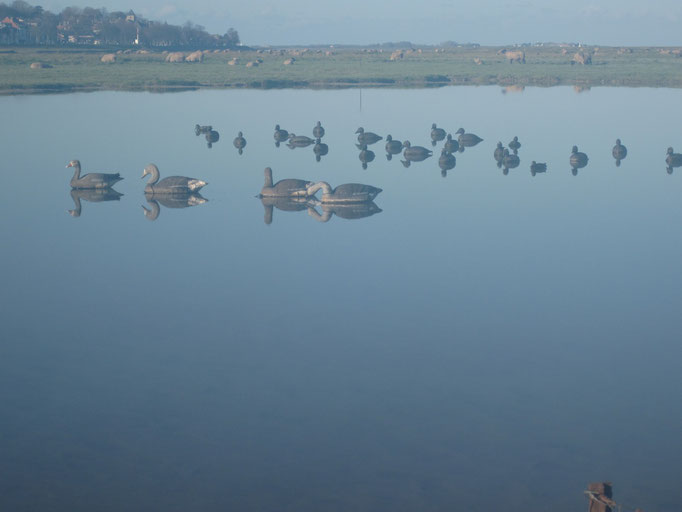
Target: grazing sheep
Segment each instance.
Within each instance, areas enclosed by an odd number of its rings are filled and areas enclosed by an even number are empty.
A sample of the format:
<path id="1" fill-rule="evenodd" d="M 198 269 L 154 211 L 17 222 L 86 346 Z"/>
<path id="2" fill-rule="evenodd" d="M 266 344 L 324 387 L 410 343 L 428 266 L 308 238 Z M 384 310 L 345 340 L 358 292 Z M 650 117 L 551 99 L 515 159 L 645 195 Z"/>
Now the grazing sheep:
<path id="1" fill-rule="evenodd" d="M 504 55 L 508 60 L 510 64 L 515 61 L 521 63 L 525 63 L 525 51 L 511 51 L 506 49 L 502 49 L 497 52 L 498 55 Z"/>
<path id="2" fill-rule="evenodd" d="M 112 63 L 116 62 L 116 55 L 114 54 L 106 54 L 102 56 L 100 60 L 103 63 Z"/>
<path id="3" fill-rule="evenodd" d="M 239 59 L 235 57 L 228 61 L 228 63 L 226 64 L 233 66 L 238 64 L 239 63 Z"/>
<path id="4" fill-rule="evenodd" d="M 393 52 L 390 57 L 390 61 L 394 61 L 403 59 L 405 54 L 406 53 L 402 50 L 397 50 Z"/>
<path id="5" fill-rule="evenodd" d="M 259 65 L 260 64 L 256 61 L 251 61 L 246 64 L 247 69 L 248 68 L 253 67 L 258 67 Z"/>
<path id="6" fill-rule="evenodd" d="M 588 53 L 582 51 L 578 51 L 580 52 L 575 53 L 572 59 L 571 63 L 574 64 L 588 65 L 592 64 L 592 55 Z"/>
<path id="7" fill-rule="evenodd" d="M 186 56 L 185 59 L 186 62 L 203 62 L 203 57 L 204 55 L 202 51 L 195 51 Z"/>
<path id="8" fill-rule="evenodd" d="M 51 65 L 39 62 L 34 62 L 30 64 L 30 69 L 44 69 L 53 67 Z"/>
<path id="9" fill-rule="evenodd" d="M 292 57 L 292 58 L 287 59 L 282 63 L 285 65 L 292 65 L 296 60 L 296 59 Z"/>
<path id="10" fill-rule="evenodd" d="M 477 58 L 474 58 L 474 61 L 476 65 L 482 65 L 483 63 L 483 62 L 479 57 L 475 57 Z"/>
<path id="11" fill-rule="evenodd" d="M 165 59 L 165 62 L 173 63 L 184 62 L 184 54 L 181 52 L 172 52 L 167 55 Z"/>

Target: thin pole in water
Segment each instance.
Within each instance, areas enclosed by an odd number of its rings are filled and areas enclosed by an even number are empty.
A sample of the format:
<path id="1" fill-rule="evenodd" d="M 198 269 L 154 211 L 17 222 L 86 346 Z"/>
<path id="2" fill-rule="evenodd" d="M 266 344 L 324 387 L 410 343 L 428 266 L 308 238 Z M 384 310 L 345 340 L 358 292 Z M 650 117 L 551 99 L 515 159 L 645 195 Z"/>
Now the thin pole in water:
<path id="1" fill-rule="evenodd" d="M 362 90 L 360 87 L 359 92 L 360 92 L 359 96 L 359 100 L 360 112 L 362 112 Z"/>

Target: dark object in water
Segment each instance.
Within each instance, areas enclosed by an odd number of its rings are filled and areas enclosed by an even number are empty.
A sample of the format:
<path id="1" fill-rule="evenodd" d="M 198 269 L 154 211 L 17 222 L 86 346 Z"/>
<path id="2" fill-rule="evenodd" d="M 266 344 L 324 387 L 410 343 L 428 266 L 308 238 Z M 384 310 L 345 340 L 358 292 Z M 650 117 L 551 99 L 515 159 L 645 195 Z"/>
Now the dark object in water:
<path id="1" fill-rule="evenodd" d="M 314 138 L 319 139 L 320 139 L 325 135 L 325 131 L 323 127 L 322 126 L 320 121 L 318 121 L 316 125 L 313 129 L 313 134 Z"/>
<path id="2" fill-rule="evenodd" d="M 208 202 L 200 193 L 161 194 L 145 192 L 145 197 L 150 207 L 149 209 L 142 205 L 144 216 L 151 221 L 155 221 L 160 214 L 161 209 L 160 204 L 167 208 L 185 208 L 202 204 Z"/>
<path id="3" fill-rule="evenodd" d="M 531 175 L 534 176 L 538 173 L 545 173 L 547 169 L 547 164 L 545 163 L 537 163 L 534 161 L 532 161 L 530 168 Z"/>
<path id="4" fill-rule="evenodd" d="M 502 166 L 502 161 L 504 157 L 504 152 L 505 148 L 504 148 L 502 143 L 498 141 L 496 148 L 494 152 L 494 158 L 498 165 L 498 168 Z"/>
<path id="5" fill-rule="evenodd" d="M 440 128 L 437 127 L 436 123 L 433 123 L 430 135 L 432 140 L 432 146 L 436 146 L 437 142 L 442 141 L 445 137 L 446 133 L 444 129 Z"/>
<path id="6" fill-rule="evenodd" d="M 92 202 L 119 201 L 123 194 L 120 193 L 110 187 L 104 187 L 106 188 L 84 189 L 78 189 L 72 188 L 70 194 L 76 208 L 66 211 L 73 217 L 80 217 L 82 208 L 81 203 L 81 199 Z"/>
<path id="7" fill-rule="evenodd" d="M 359 127 L 355 133 L 359 135 L 357 137 L 359 144 L 371 145 L 375 143 L 382 139 L 383 137 L 376 134 L 372 132 L 365 132 L 363 127 Z"/>
<path id="8" fill-rule="evenodd" d="M 666 159 L 667 169 L 668 174 L 672 174 L 673 168 L 682 166 L 682 154 L 675 153 L 672 147 L 667 148 L 667 155 Z"/>
<path id="9" fill-rule="evenodd" d="M 316 156 L 315 157 L 317 162 L 321 162 L 321 157 L 327 155 L 329 151 L 329 148 L 327 144 L 321 142 L 321 139 L 317 138 L 315 145 L 313 148 L 313 151 Z"/>
<path id="10" fill-rule="evenodd" d="M 308 187 L 307 192 L 308 196 L 313 196 L 318 190 L 322 189 L 322 197 L 320 201 L 323 203 L 357 203 L 373 201 L 376 196 L 382 191 L 382 189 L 367 185 L 355 183 L 342 184 L 333 189 L 327 182 L 322 181 L 314 184 Z"/>
<path id="11" fill-rule="evenodd" d="M 447 177 L 447 171 L 453 169 L 456 165 L 456 157 L 445 148 L 443 148 L 441 152 L 441 156 L 439 158 L 439 165 L 441 172 L 442 177 Z"/>
<path id="12" fill-rule="evenodd" d="M 70 181 L 70 187 L 77 189 L 92 189 L 107 188 L 112 186 L 123 179 L 119 173 L 90 173 L 80 177 L 81 167 L 80 160 L 73 160 L 68 163 L 66 167 L 73 167 L 75 170 L 74 174 Z"/>
<path id="13" fill-rule="evenodd" d="M 274 135 L 275 143 L 276 147 L 279 147 L 280 143 L 285 141 L 289 138 L 289 134 L 287 130 L 281 129 L 279 124 L 278 123 L 275 127 Z"/>
<path id="14" fill-rule="evenodd" d="M 385 147 L 387 155 L 386 156 L 387 160 L 391 160 L 393 155 L 399 154 L 402 152 L 403 146 L 402 142 L 397 140 L 393 140 L 392 136 L 389 134 L 386 138 L 386 142 Z"/>
<path id="15" fill-rule="evenodd" d="M 621 144 L 621 139 L 616 139 L 616 145 L 613 147 L 612 152 L 614 159 L 616 159 L 616 166 L 620 166 L 621 160 L 627 157 L 627 148 Z"/>
<path id="16" fill-rule="evenodd" d="M 173 176 L 167 177 L 159 181 L 160 175 L 158 167 L 154 164 L 148 164 L 143 171 L 142 179 L 148 174 L 152 175 L 145 188 L 145 193 L 154 194 L 185 194 L 198 193 L 200 189 L 208 183 L 201 180 L 180 176 Z"/>
<path id="17" fill-rule="evenodd" d="M 451 153 L 457 152 L 459 149 L 459 143 L 457 140 L 453 140 L 451 134 L 448 134 L 444 145 L 444 149 Z"/>
<path id="18" fill-rule="evenodd" d="M 362 168 L 367 170 L 367 164 L 375 159 L 375 153 L 367 148 L 367 145 L 362 145 L 361 150 L 359 154 L 359 158 L 362 163 Z"/>
<path id="19" fill-rule="evenodd" d="M 459 128 L 456 133 L 459 135 L 458 140 L 460 146 L 465 147 L 472 147 L 483 141 L 483 139 L 476 135 L 472 133 L 465 133 L 465 130 L 463 128 Z"/>
<path id="20" fill-rule="evenodd" d="M 508 149 L 504 149 L 504 153 L 502 161 L 502 164 L 504 168 L 504 171 L 518 167 L 520 163 L 520 160 L 518 156 L 514 154 L 510 154 Z M 504 174 L 508 174 L 505 171 Z"/>
<path id="21" fill-rule="evenodd" d="M 297 179 L 286 179 L 278 181 L 276 184 L 273 184 L 272 171 L 271 167 L 266 167 L 264 171 L 265 181 L 260 193 L 261 197 L 307 197 L 307 188 L 314 183 L 305 180 Z"/>
<path id="22" fill-rule="evenodd" d="M 233 141 L 233 145 L 237 148 L 240 155 L 243 154 L 243 150 L 244 148 L 247 144 L 246 140 L 243 136 L 243 132 L 239 131 L 237 136 Z"/>
<path id="23" fill-rule="evenodd" d="M 508 142 L 508 147 L 512 150 L 514 154 L 517 154 L 521 146 L 521 144 L 518 140 L 518 136 L 514 136 L 512 141 Z"/>
<path id="24" fill-rule="evenodd" d="M 573 146 L 571 155 L 569 160 L 572 170 L 573 175 L 577 175 L 578 169 L 583 168 L 588 164 L 588 158 L 586 154 L 578 151 L 578 146 Z"/>
<path id="25" fill-rule="evenodd" d="M 218 141 L 220 137 L 219 132 L 212 130 L 209 131 L 209 132 L 205 134 L 205 138 L 207 142 L 207 146 L 209 149 L 212 148 L 213 143 L 217 142 Z"/>
<path id="26" fill-rule="evenodd" d="M 315 140 L 309 137 L 305 136 L 298 136 L 292 133 L 288 136 L 288 146 L 292 149 L 299 147 L 306 147 L 310 145 L 315 143 Z"/>
<path id="27" fill-rule="evenodd" d="M 212 131 L 212 126 L 210 125 L 201 126 L 197 124 L 195 126 L 195 135 L 198 136 L 201 134 L 205 134 L 211 131 Z"/>

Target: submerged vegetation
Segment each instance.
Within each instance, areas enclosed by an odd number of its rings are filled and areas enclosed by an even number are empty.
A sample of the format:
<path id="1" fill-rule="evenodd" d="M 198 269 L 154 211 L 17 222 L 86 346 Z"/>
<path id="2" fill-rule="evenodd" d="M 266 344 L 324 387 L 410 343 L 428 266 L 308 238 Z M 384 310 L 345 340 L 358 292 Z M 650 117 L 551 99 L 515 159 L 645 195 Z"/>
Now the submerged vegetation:
<path id="1" fill-rule="evenodd" d="M 571 85 L 581 88 L 604 85 L 619 86 L 682 87 L 682 60 L 679 49 L 647 47 L 627 48 L 582 48 L 555 45 L 515 48 L 503 53 L 499 47 L 426 47 L 392 51 L 379 48 L 349 48 L 237 49 L 217 49 L 180 53 L 137 48 L 125 50 L 85 48 L 63 49 L 7 48 L 0 50 L 0 92 L 5 93 L 86 90 L 164 90 L 205 87 L 229 88 L 234 87 L 268 88 L 283 87 L 419 87 L 449 85 L 501 85 L 513 90 L 529 85 L 538 86 Z"/>

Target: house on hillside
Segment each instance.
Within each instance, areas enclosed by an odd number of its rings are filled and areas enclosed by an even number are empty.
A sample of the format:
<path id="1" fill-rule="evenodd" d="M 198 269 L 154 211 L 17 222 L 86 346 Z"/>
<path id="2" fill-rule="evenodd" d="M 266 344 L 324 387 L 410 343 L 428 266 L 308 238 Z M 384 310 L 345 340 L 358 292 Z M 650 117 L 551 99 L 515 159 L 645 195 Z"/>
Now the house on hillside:
<path id="1" fill-rule="evenodd" d="M 20 44 L 28 40 L 29 36 L 28 30 L 26 24 L 22 18 L 6 17 L 0 21 L 0 44 Z"/>
<path id="2" fill-rule="evenodd" d="M 134 22 L 136 21 L 136 17 L 135 13 L 131 10 L 126 14 L 126 21 L 129 22 Z"/>

